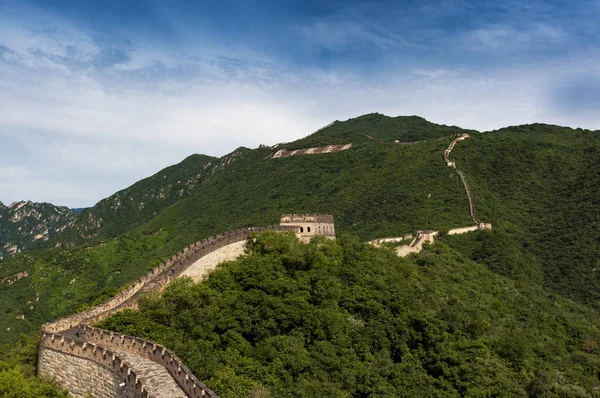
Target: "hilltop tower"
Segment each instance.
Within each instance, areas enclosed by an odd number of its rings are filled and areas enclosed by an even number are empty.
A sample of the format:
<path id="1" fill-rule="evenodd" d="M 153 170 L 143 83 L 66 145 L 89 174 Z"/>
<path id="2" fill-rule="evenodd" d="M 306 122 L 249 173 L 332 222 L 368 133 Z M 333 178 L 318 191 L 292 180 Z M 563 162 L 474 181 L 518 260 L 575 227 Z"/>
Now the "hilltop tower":
<path id="1" fill-rule="evenodd" d="M 304 242 L 308 242 L 313 236 L 324 236 L 330 239 L 335 239 L 335 229 L 333 215 L 315 214 L 282 214 L 280 222 L 281 226 L 297 226 L 296 235 Z"/>

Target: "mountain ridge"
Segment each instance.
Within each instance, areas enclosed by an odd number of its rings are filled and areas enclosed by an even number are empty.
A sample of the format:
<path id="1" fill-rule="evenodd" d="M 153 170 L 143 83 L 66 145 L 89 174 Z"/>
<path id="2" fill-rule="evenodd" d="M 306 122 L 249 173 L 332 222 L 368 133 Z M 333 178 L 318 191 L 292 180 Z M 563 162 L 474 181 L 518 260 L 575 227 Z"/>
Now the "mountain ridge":
<path id="1" fill-rule="evenodd" d="M 598 189 L 600 185 L 600 135 L 596 132 L 538 124 L 512 127 L 484 134 L 452 127 L 424 123 L 420 118 L 398 119 L 375 114 L 335 123 L 299 141 L 252 149 L 241 147 L 218 159 L 190 157 L 190 169 L 174 170 L 161 180 L 172 178 L 177 187 L 186 186 L 179 176 L 198 176 L 197 166 L 208 165 L 183 196 L 171 184 L 170 199 L 144 213 L 136 201 L 160 191 L 160 172 L 134 189 L 134 204 L 120 214 L 114 203 L 86 211 L 90 236 L 63 235 L 59 247 L 22 253 L 0 262 L 0 299 L 5 305 L 0 322 L 0 342 L 14 342 L 19 333 L 36 331 L 40 324 L 106 301 L 181 248 L 215 234 L 243 227 L 275 224 L 282 213 L 325 213 L 334 215 L 341 247 L 313 245 L 303 248 L 268 239 L 254 248 L 271 260 L 276 259 L 271 247 L 282 257 L 262 273 L 333 270 L 345 261 L 367 267 L 376 256 L 382 264 L 375 274 L 389 275 L 412 263 L 398 275 L 418 295 L 406 297 L 407 303 L 416 315 L 400 322 L 413 331 L 408 349 L 420 356 L 420 343 L 434 350 L 421 357 L 422 377 L 431 377 L 432 389 L 445 380 L 454 380 L 447 390 L 466 391 L 466 381 L 454 373 L 460 356 L 463 369 L 471 369 L 469 349 L 475 347 L 495 364 L 515 393 L 523 394 L 531 383 L 540 383 L 553 392 L 568 391 L 584 396 L 586 391 L 600 386 L 594 376 L 600 369 L 598 360 L 597 311 L 600 306 L 600 277 L 593 271 L 600 242 Z M 138 315 L 127 313 L 111 321 L 113 330 L 123 327 L 173 348 L 195 369 L 197 358 L 186 351 L 193 340 L 170 341 L 168 336 L 180 336 L 188 332 L 173 330 L 160 319 L 180 319 L 178 304 L 189 302 L 188 291 L 208 289 L 177 284 L 149 302 L 142 325 L 152 318 L 153 327 L 168 334 L 145 335 Z M 420 229 L 441 230 L 434 245 L 390 268 L 392 251 L 372 252 L 358 242 L 410 233 Z M 442 232 L 472 224 L 467 195 L 459 177 L 449 161 L 467 177 L 479 219 L 494 224 L 492 231 L 450 236 Z M 478 297 L 488 297 L 497 283 L 511 287 L 520 298 L 508 306 L 495 298 L 479 309 L 468 307 L 475 288 Z M 291 150 L 338 144 L 353 144 L 345 151 L 273 158 L 280 148 Z M 344 267 L 317 283 L 314 278 L 301 289 L 318 301 L 323 297 L 316 285 L 337 286 L 330 278 L 349 277 Z M 451 340 L 466 336 L 466 340 L 451 349 L 433 344 L 440 331 Z M 441 317 L 422 312 L 423 300 L 434 300 Z M 456 144 L 450 159 L 443 159 L 449 144 L 467 132 L 471 137 Z M 228 384 L 215 373 L 210 385 L 226 391 Z M 367 324 L 360 313 L 352 313 L 352 327 Z M 369 302 L 374 314 L 389 301 Z M 486 318 L 480 323 L 467 322 L 469 313 Z M 269 300 L 282 311 L 285 297 Z M 539 342 L 528 341 L 523 327 L 539 338 Z M 260 288 L 264 292 L 282 286 L 279 281 Z M 261 279 L 245 277 L 238 282 L 245 286 Z M 388 362 L 397 360 L 377 352 L 369 353 Z M 559 373 L 541 374 L 546 366 Z M 318 259 L 334 261 L 324 268 Z M 126 197 L 127 188 L 112 199 Z M 547 315 L 536 307 L 546 308 L 552 315 Z M 375 279 L 372 286 L 381 286 L 381 280 Z M 348 326 L 346 319 L 335 328 Z M 220 276 L 232 269 L 223 267 Z"/>
<path id="2" fill-rule="evenodd" d="M 553 282 L 562 271 L 555 265 L 546 268 L 545 263 L 554 249 L 535 236 L 540 224 L 527 219 L 532 216 L 543 217 L 542 207 L 550 204 L 544 198 L 559 193 L 544 190 L 543 182 L 558 178 L 554 184 L 569 180 L 567 171 L 552 176 L 547 174 L 564 163 L 580 181 L 587 181 L 585 173 L 594 171 L 577 161 L 582 155 L 579 147 L 599 148 L 598 134 L 577 129 L 574 142 L 560 132 L 562 128 L 537 125 L 487 134 L 431 124 L 431 132 L 423 133 L 422 118 L 409 119 L 418 126 L 404 125 L 405 120 L 376 115 L 367 115 L 344 122 L 337 122 L 316 133 L 318 139 L 250 149 L 241 147 L 220 158 L 191 155 L 180 168 L 166 169 L 119 192 L 119 197 L 133 190 L 149 197 L 162 187 L 152 183 L 172 179 L 171 196 L 155 208 L 130 207 L 123 214 L 113 210 L 115 195 L 100 207 L 82 212 L 77 225 L 53 241 L 44 242 L 46 247 L 59 245 L 55 249 L 22 255 L 0 262 L 0 278 L 26 272 L 31 276 L 18 281 L 28 291 L 46 295 L 30 326 L 23 324 L 23 332 L 38 323 L 55 318 L 111 295 L 181 248 L 218 233 L 244 227 L 276 224 L 281 213 L 319 212 L 334 214 L 338 231 L 358 235 L 363 241 L 414 232 L 419 229 L 446 230 L 471 224 L 467 198 L 459 178 L 444 162 L 443 152 L 458 133 L 471 132 L 471 137 L 457 146 L 452 156 L 469 181 L 480 218 L 495 225 L 493 233 L 476 237 L 438 237 L 443 241 L 451 242 L 466 256 L 484 264 L 496 272 L 515 278 L 525 277 L 552 284 L 554 290 L 596 306 L 596 298 L 584 300 L 599 282 L 594 279 L 583 282 L 590 259 L 585 261 L 585 268 L 571 263 L 572 280 Z M 327 154 L 272 159 L 277 150 L 331 142 L 333 137 L 347 145 L 349 136 L 361 140 L 346 151 Z M 2 294 L 16 297 L 11 319 L 30 312 L 24 303 L 38 297 L 19 300 L 15 284 Z M 514 187 L 517 201 L 529 200 L 540 211 L 530 214 L 508 207 Z M 598 207 L 592 200 L 596 187 L 585 185 L 579 203 L 590 203 L 588 215 L 593 218 Z M 593 251 L 597 231 L 592 229 L 581 243 L 587 252 Z M 200 168 L 201 174 L 181 197 L 178 189 L 186 184 L 186 178 L 196 177 Z M 566 163 L 552 157 L 556 150 L 572 159 Z M 411 145 L 396 145 L 397 138 L 419 140 Z M 499 160 L 503 155 L 513 167 L 507 169 Z M 515 173 L 526 165 L 527 179 Z M 6 327 L 15 323 L 7 318 Z M 60 292 L 69 292 L 65 300 Z M 499 252 L 512 261 L 503 260 Z"/>

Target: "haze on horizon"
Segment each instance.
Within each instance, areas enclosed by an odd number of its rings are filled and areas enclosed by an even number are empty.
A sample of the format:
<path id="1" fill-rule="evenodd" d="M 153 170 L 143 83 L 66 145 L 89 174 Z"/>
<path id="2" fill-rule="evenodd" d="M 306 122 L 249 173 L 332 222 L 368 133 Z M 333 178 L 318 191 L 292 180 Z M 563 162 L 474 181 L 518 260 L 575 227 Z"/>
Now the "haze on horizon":
<path id="1" fill-rule="evenodd" d="M 505 2 L 454 0 L 436 0 L 428 2 L 368 1 L 277 2 L 236 0 L 211 3 L 178 0 L 172 1 L 0 0 L 0 199 L 4 204 L 28 199 L 75 207 L 91 206 L 99 200 L 194 153 L 220 156 L 240 146 L 252 147 L 297 139 L 336 119 L 343 120 L 373 111 L 390 115 L 418 115 L 434 122 L 485 131 L 511 125 L 539 122 L 600 130 L 600 24 L 600 0 Z"/>

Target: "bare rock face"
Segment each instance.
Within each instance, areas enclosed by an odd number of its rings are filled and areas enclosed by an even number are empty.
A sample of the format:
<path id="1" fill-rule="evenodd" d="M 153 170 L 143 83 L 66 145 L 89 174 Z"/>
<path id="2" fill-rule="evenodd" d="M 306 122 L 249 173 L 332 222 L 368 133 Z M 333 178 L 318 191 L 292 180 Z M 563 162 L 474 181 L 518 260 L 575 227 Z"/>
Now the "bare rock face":
<path id="1" fill-rule="evenodd" d="M 22 251 L 36 246 L 48 240 L 57 235 L 73 224 L 76 217 L 75 213 L 67 207 L 54 206 L 48 203 L 36 203 L 29 201 L 18 201 L 6 206 L 0 202 L 0 260 L 16 254 Z"/>

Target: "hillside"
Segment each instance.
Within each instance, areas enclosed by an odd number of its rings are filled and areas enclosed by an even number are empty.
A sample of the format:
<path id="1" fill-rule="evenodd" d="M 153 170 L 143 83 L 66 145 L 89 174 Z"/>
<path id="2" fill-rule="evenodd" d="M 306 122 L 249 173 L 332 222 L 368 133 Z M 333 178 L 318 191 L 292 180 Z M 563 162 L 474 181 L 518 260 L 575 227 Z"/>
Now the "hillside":
<path id="1" fill-rule="evenodd" d="M 548 286 L 551 290 L 596 308 L 600 307 L 600 280 L 598 256 L 600 252 L 600 151 L 600 133 L 539 124 L 512 127 L 474 136 L 458 145 L 453 153 L 457 164 L 468 176 L 479 217 L 493 223 L 494 231 L 490 237 L 458 237 L 449 241 L 474 260 L 484 263 L 494 271 L 513 278 L 523 279 L 528 277 Z"/>
<path id="2" fill-rule="evenodd" d="M 222 166 L 217 159 L 209 156 L 196 154 L 188 157 L 178 164 L 166 168 L 152 176 L 144 179 L 102 200 L 91 208 L 69 209 L 52 205 L 47 203 L 16 202 L 7 207 L 0 202 L 0 260 L 29 249 L 59 246 L 72 246 L 103 238 L 116 236 L 147 221 L 173 203 L 192 194 Z"/>
<path id="3" fill-rule="evenodd" d="M 593 396 L 599 387 L 600 355 L 598 348 L 600 318 L 596 312 L 576 303 L 548 293 L 538 286 L 499 276 L 444 244 L 430 246 L 421 255 L 399 258 L 389 248 L 376 249 L 348 236 L 335 241 L 316 239 L 306 246 L 289 234 L 266 233 L 249 240 L 249 256 L 221 266 L 205 283 L 195 284 L 188 280 L 180 280 L 170 286 L 164 294 L 148 298 L 138 312 L 124 311 L 103 322 L 99 327 L 156 341 L 174 349 L 199 378 L 224 398 L 258 396 L 287 397 L 312 396 L 342 397 L 493 396 L 551 396 L 580 397 Z"/>
<path id="4" fill-rule="evenodd" d="M 218 169 L 218 159 L 210 156 L 193 154 L 176 165 L 167 167 L 150 177 L 144 179 L 123 190 L 122 190 L 99 202 L 91 208 L 82 211 L 71 229 L 67 231 L 60 238 L 61 242 L 80 243 L 90 239 L 115 236 L 122 233 L 147 221 L 170 205 L 181 199 L 189 196 L 200 188 Z"/>
<path id="5" fill-rule="evenodd" d="M 36 330 L 41 323 L 75 310 L 91 300 L 100 300 L 142 274 L 159 261 L 191 242 L 238 227 L 277 224 L 281 213 L 318 211 L 335 215 L 339 230 L 356 232 L 363 238 L 378 237 L 425 228 L 439 229 L 462 226 L 470 222 L 464 191 L 455 174 L 446 168 L 440 156 L 452 135 L 447 140 L 427 141 L 410 145 L 395 145 L 394 140 L 402 137 L 404 120 L 374 115 L 388 124 L 386 142 L 368 142 L 349 151 L 320 156 L 303 156 L 280 159 L 271 159 L 278 148 L 239 149 L 217 160 L 194 155 L 183 162 L 110 197 L 91 209 L 84 210 L 72 228 L 56 240 L 64 245 L 48 251 L 21 255 L 3 262 L 0 267 L 0 296 L 7 304 L 5 315 L 0 322 L 0 341 L 14 339 L 20 331 Z M 144 203 L 164 186 L 178 182 L 164 198 L 141 208 L 136 203 Z M 70 239 L 77 242 L 82 231 L 89 241 L 86 245 L 70 248 Z M 374 116 L 369 115 L 338 124 L 350 127 Z M 139 224 L 146 218 L 151 218 L 146 224 L 123 233 L 127 226 Z M 169 209 L 152 218 L 152 212 L 161 208 Z M 180 196 L 181 187 L 191 187 Z M 184 183 L 194 177 L 197 184 Z M 95 224 L 85 221 L 102 219 Z M 120 232 L 120 238 L 111 238 Z M 84 227 L 93 224 L 93 229 Z"/>
<path id="6" fill-rule="evenodd" d="M 302 140 L 273 147 L 241 148 L 219 159 L 193 155 L 179 165 L 171 167 L 116 194 L 91 209 L 83 211 L 70 231 L 57 240 L 66 243 L 87 241 L 84 245 L 71 248 L 66 245 L 46 251 L 23 254 L 0 263 L 0 297 L 6 305 L 0 321 L 0 341 L 14 341 L 19 332 L 36 331 L 40 324 L 106 298 L 183 246 L 214 234 L 242 227 L 275 224 L 282 213 L 316 212 L 334 214 L 338 233 L 354 233 L 362 240 L 412 233 L 419 229 L 441 230 L 472 225 L 465 192 L 455 171 L 444 164 L 443 151 L 462 129 L 434 124 L 417 117 L 390 117 L 373 114 L 334 124 Z M 586 280 L 598 249 L 597 168 L 592 167 L 600 141 L 598 133 L 537 124 L 482 134 L 470 131 L 472 137 L 459 143 L 452 155 L 470 182 L 480 219 L 495 225 L 492 233 L 438 238 L 467 257 L 513 279 L 528 281 L 597 308 L 596 279 Z M 279 150 L 305 148 L 316 145 L 353 143 L 351 149 L 327 154 L 271 158 Z M 571 242 L 576 249 L 561 250 L 556 242 Z M 587 227 L 581 236 L 574 232 Z"/>
<path id="7" fill-rule="evenodd" d="M 25 250 L 43 245 L 48 241 L 52 241 L 62 234 L 68 228 L 74 224 L 76 217 L 75 213 L 65 207 L 60 207 L 47 203 L 34 203 L 30 201 L 20 201 L 6 206 L 0 202 L 0 260 L 16 254 Z"/>

